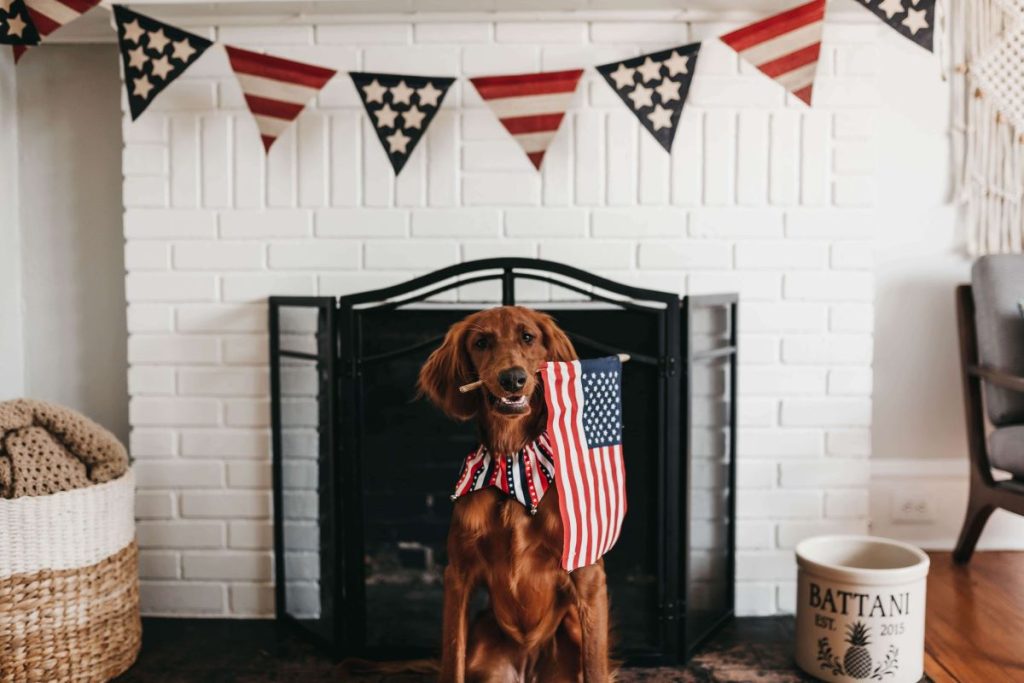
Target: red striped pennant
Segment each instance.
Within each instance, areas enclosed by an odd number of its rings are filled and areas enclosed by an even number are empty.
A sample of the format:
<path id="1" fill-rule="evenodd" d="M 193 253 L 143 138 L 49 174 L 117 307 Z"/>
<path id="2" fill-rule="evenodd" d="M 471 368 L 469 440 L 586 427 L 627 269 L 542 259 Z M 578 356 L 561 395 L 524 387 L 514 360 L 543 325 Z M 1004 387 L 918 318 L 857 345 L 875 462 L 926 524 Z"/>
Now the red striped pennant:
<path id="1" fill-rule="evenodd" d="M 777 81 L 798 98 L 810 105 L 815 75 L 820 51 L 826 0 L 813 0 L 807 3 L 751 24 L 721 37 L 722 41 L 738 52 L 740 56 Z"/>
<path id="2" fill-rule="evenodd" d="M 31 22 L 40 36 L 40 42 L 64 25 L 76 19 L 90 9 L 99 4 L 99 0 L 24 0 Z M 13 49 L 15 61 L 19 61 L 29 46 L 25 45 L 14 45 Z"/>
<path id="3" fill-rule="evenodd" d="M 335 74 L 335 70 L 294 61 L 250 51 L 231 46 L 225 46 L 231 66 L 243 91 L 248 106 L 254 117 L 267 152 L 273 143 Z"/>
<path id="4" fill-rule="evenodd" d="M 535 168 L 539 169 L 546 151 L 559 127 L 583 73 L 582 69 L 568 71 L 470 78 L 470 80 L 480 95 L 488 104 L 504 126 L 522 147 Z"/>

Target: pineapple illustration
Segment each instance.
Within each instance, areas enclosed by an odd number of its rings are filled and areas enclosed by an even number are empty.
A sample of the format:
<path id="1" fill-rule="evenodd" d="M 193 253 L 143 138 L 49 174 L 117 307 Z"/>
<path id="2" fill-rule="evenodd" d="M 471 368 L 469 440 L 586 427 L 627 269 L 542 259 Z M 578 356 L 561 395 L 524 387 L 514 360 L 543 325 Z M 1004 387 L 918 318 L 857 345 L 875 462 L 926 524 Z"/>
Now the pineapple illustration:
<path id="1" fill-rule="evenodd" d="M 872 672 L 872 660 L 867 647 L 870 643 L 868 629 L 861 621 L 848 626 L 846 642 L 850 645 L 845 654 L 843 660 L 844 667 L 847 675 L 857 679 L 865 679 L 870 677 Z"/>

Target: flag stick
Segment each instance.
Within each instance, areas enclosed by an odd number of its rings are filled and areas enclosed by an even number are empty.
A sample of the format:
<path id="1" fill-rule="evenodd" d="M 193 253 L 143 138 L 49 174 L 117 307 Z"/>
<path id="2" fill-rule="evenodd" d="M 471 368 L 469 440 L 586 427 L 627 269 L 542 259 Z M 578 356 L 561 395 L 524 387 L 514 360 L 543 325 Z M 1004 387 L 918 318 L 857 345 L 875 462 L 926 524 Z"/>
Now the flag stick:
<path id="1" fill-rule="evenodd" d="M 482 380 L 478 380 L 459 387 L 459 393 L 467 393 L 473 390 L 480 388 L 483 384 Z M 621 353 L 616 355 L 622 363 L 624 363 L 630 360 L 629 354 Z"/>

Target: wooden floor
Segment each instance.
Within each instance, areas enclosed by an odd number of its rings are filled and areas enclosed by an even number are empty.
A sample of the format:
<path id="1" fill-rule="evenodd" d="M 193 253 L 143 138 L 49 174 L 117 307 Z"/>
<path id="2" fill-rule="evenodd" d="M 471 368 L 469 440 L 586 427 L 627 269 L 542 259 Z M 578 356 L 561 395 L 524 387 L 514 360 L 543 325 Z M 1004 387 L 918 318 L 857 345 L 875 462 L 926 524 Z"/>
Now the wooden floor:
<path id="1" fill-rule="evenodd" d="M 977 552 L 967 566 L 959 566 L 953 563 L 949 553 L 932 552 L 928 584 L 926 628 L 926 673 L 936 683 L 981 681 L 986 683 L 1024 681 L 1024 552 Z"/>

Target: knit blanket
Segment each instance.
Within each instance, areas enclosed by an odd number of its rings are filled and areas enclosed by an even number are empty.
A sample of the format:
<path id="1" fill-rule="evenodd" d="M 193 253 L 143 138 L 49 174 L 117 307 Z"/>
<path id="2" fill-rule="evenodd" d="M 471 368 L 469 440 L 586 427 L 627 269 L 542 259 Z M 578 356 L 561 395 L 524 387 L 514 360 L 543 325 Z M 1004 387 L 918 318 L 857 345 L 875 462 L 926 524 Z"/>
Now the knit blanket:
<path id="1" fill-rule="evenodd" d="M 0 498 L 16 498 L 24 496 L 39 496 L 103 483 L 121 477 L 128 469 L 129 459 L 125 448 L 112 433 L 74 410 L 42 401 L 19 399 L 0 403 Z"/>

